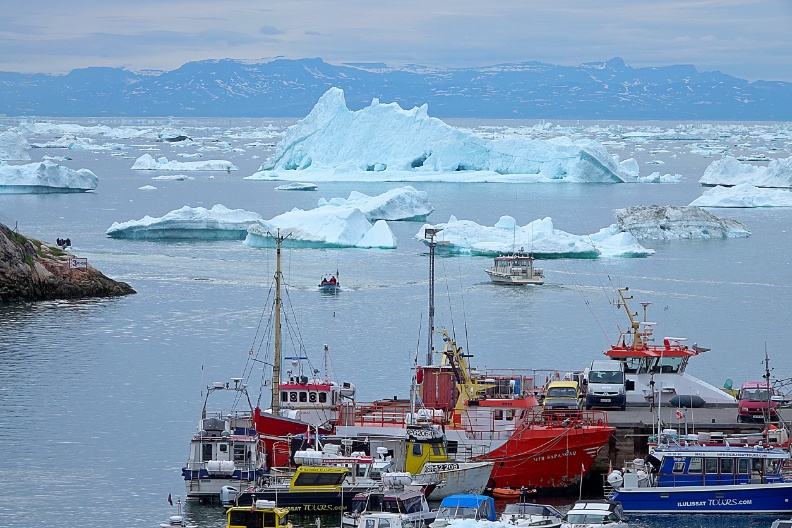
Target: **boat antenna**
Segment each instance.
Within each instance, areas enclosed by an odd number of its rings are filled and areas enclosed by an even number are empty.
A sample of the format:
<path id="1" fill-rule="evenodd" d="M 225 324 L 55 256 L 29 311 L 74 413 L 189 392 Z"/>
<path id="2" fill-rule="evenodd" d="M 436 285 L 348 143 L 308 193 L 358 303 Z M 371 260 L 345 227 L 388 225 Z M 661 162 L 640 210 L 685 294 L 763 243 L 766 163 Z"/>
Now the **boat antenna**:
<path id="1" fill-rule="evenodd" d="M 425 237 L 429 242 L 430 263 L 429 268 L 429 299 L 428 344 L 426 365 L 432 365 L 434 321 L 434 314 L 435 310 L 434 303 L 434 274 L 435 268 L 434 264 L 435 248 L 437 244 L 434 237 L 443 230 L 436 228 L 424 228 Z"/>
<path id="2" fill-rule="evenodd" d="M 763 416 L 766 423 L 770 423 L 771 415 L 771 407 L 770 409 L 771 401 L 771 388 L 770 377 L 769 356 L 767 350 L 767 345 L 765 341 L 765 357 L 764 361 L 765 367 L 765 373 L 762 377 L 765 379 L 766 391 L 766 400 L 767 405 L 766 409 L 763 409 Z"/>

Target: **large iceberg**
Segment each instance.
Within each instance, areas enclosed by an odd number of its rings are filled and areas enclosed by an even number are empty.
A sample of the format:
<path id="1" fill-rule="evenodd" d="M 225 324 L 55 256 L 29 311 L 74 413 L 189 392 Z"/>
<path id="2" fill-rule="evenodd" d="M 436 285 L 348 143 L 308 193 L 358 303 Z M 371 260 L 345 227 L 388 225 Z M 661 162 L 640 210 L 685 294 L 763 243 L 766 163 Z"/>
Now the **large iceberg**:
<path id="1" fill-rule="evenodd" d="M 290 128 L 277 146 L 275 154 L 249 179 L 302 179 L 308 171 L 312 180 L 382 181 L 524 182 L 545 181 L 590 182 L 614 182 L 635 181 L 636 174 L 625 169 L 597 142 L 560 137 L 548 140 L 532 139 L 520 136 L 486 139 L 468 131 L 452 127 L 440 120 L 428 116 L 426 104 L 406 111 L 396 103 L 382 104 L 375 98 L 369 107 L 354 112 L 347 109 L 342 89 L 331 88 L 319 100 L 308 116 Z"/>
<path id="2" fill-rule="evenodd" d="M 792 157 L 772 160 L 767 166 L 753 165 L 749 163 L 742 163 L 733 157 L 727 156 L 710 164 L 699 181 L 702 185 L 713 186 L 731 186 L 746 183 L 759 187 L 792 188 Z"/>
<path id="3" fill-rule="evenodd" d="M 309 211 L 295 209 L 266 221 L 260 221 L 250 226 L 244 244 L 253 247 L 275 247 L 274 236 L 288 236 L 284 244 L 293 247 L 317 248 L 326 247 L 348 247 L 392 249 L 396 247 L 396 239 L 385 221 L 380 219 L 373 226 L 359 209 L 352 207 L 320 207 Z"/>
<path id="4" fill-rule="evenodd" d="M 729 187 L 717 186 L 706 191 L 689 205 L 701 207 L 734 208 L 779 207 L 792 207 L 792 191 L 787 189 L 772 189 L 760 188 L 748 183 L 744 183 Z"/>
<path id="5" fill-rule="evenodd" d="M 528 251 L 538 258 L 582 258 L 613 257 L 643 257 L 653 254 L 654 250 L 643 247 L 632 235 L 612 226 L 592 235 L 576 235 L 555 229 L 551 218 L 537 219 L 524 226 L 518 226 L 512 216 L 502 216 L 493 227 L 483 226 L 471 221 L 459 220 L 452 216 L 446 224 L 424 225 L 414 237 L 428 244 L 424 229 L 432 227 L 443 230 L 436 237 L 438 251 L 453 253 L 465 253 L 491 256 L 519 251 Z"/>
<path id="6" fill-rule="evenodd" d="M 83 192 L 94 190 L 98 184 L 98 178 L 94 173 L 87 169 L 74 170 L 50 161 L 20 165 L 9 165 L 4 161 L 0 161 L 0 193 L 56 193 Z"/>
<path id="7" fill-rule="evenodd" d="M 373 197 L 353 190 L 347 199 L 339 198 L 333 198 L 328 201 L 323 198 L 319 200 L 318 206 L 354 207 L 361 210 L 368 220 L 417 221 L 424 221 L 433 210 L 428 200 L 428 194 L 423 191 L 419 191 L 409 185 L 391 190 Z"/>
<path id="8" fill-rule="evenodd" d="M 687 239 L 738 238 L 750 236 L 750 231 L 741 223 L 735 220 L 726 218 L 720 218 L 697 207 L 685 206 L 638 206 L 614 210 L 618 227 L 622 230 L 630 233 L 640 240 Z"/>
<path id="9" fill-rule="evenodd" d="M 227 171 L 238 170 L 238 168 L 229 161 L 225 160 L 211 160 L 191 162 L 181 162 L 173 160 L 169 161 L 166 157 L 162 157 L 155 159 L 149 154 L 144 154 L 137 159 L 131 168 L 134 170 L 163 170 L 186 171 Z"/>
<path id="10" fill-rule="evenodd" d="M 241 240 L 245 238 L 249 226 L 262 218 L 259 214 L 239 209 L 232 210 L 220 204 L 216 204 L 210 209 L 199 207 L 192 208 L 188 206 L 172 211 L 161 217 L 155 218 L 147 216 L 139 220 L 134 220 L 120 223 L 114 222 L 106 233 L 109 237 L 131 239 L 160 240 L 186 239 Z"/>
<path id="11" fill-rule="evenodd" d="M 0 160 L 7 161 L 27 161 L 31 160 L 30 151 L 31 148 L 24 136 L 17 132 L 11 131 L 0 133 Z"/>

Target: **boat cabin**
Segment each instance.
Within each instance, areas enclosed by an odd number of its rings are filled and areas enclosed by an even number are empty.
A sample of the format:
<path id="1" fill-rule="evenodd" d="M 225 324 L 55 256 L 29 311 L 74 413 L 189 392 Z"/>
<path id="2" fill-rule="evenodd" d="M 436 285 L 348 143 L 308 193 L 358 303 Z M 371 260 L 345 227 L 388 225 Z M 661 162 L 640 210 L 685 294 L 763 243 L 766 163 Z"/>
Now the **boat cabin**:
<path id="1" fill-rule="evenodd" d="M 456 520 L 469 519 L 477 521 L 496 521 L 494 501 L 492 497 L 480 495 L 466 494 L 458 494 L 449 496 L 442 500 L 433 527 L 440 527 L 447 526 L 451 520 Z"/>
<path id="2" fill-rule="evenodd" d="M 672 448 L 658 447 L 649 457 L 647 462 L 655 476 L 656 485 L 669 487 L 678 486 L 698 486 L 751 484 L 780 482 L 784 480 L 781 474 L 784 461 L 789 459 L 789 452 L 779 449 L 768 449 L 758 446 L 751 447 L 717 446 L 696 446 Z"/>
<path id="3" fill-rule="evenodd" d="M 606 500 L 578 500 L 567 513 L 564 518 L 565 523 L 572 525 L 597 526 L 605 525 L 612 526 L 627 525 L 625 516 L 621 505 L 617 502 Z"/>
<path id="4" fill-rule="evenodd" d="M 227 521 L 226 528 L 289 528 L 292 526 L 288 519 L 288 509 L 276 507 L 274 501 L 257 500 L 254 507 L 235 507 L 229 508 L 226 514 Z"/>

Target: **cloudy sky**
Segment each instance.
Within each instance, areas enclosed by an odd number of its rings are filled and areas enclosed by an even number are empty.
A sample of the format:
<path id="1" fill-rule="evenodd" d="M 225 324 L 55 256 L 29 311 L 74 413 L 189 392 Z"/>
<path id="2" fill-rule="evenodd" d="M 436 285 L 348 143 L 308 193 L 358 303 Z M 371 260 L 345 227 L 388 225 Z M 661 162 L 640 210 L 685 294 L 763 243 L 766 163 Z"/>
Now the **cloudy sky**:
<path id="1" fill-rule="evenodd" d="M 0 24 L 0 71 L 62 73 L 89 66 L 123 67 L 137 71 L 147 69 L 172 70 L 189 61 L 225 58 L 253 60 L 319 57 L 330 63 L 361 62 L 457 67 L 528 61 L 570 65 L 621 57 L 632 67 L 693 64 L 701 71 L 719 71 L 750 80 L 792 80 L 792 0 L 500 0 L 493 2 L 462 0 L 130 0 L 4 0 Z"/>

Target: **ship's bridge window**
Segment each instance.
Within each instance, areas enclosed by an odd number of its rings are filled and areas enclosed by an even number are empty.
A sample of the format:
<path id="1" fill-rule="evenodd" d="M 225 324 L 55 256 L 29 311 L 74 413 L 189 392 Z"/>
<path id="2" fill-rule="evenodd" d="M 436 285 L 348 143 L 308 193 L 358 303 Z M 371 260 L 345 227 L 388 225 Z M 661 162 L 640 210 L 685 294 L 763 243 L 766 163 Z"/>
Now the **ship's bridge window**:
<path id="1" fill-rule="evenodd" d="M 432 454 L 435 456 L 439 456 L 443 455 L 442 445 L 434 443 L 430 445 L 432 449 Z"/>
<path id="2" fill-rule="evenodd" d="M 674 463 L 672 471 L 674 473 L 683 473 L 684 471 L 685 465 L 685 461 L 683 460 L 675 460 Z"/>
<path id="3" fill-rule="evenodd" d="M 302 402 L 307 402 L 308 395 L 305 391 L 301 391 L 299 394 L 299 401 Z"/>
<path id="4" fill-rule="evenodd" d="M 721 458 L 720 461 L 720 474 L 734 474 L 734 459 L 730 458 Z"/>
<path id="5" fill-rule="evenodd" d="M 765 474 L 778 474 L 780 467 L 780 459 L 765 459 Z"/>
<path id="6" fill-rule="evenodd" d="M 245 445 L 242 443 L 235 443 L 233 446 L 233 453 L 234 461 L 241 462 L 245 461 Z"/>
<path id="7" fill-rule="evenodd" d="M 683 358 L 679 357 L 659 357 L 661 358 L 655 358 L 649 372 L 658 373 L 678 373 Z"/>
<path id="8" fill-rule="evenodd" d="M 294 391 L 289 393 L 289 398 L 291 402 L 296 402 L 297 400 L 297 392 Z"/>
<path id="9" fill-rule="evenodd" d="M 499 410 L 495 410 L 493 414 L 494 420 L 502 420 L 503 418 L 503 411 Z"/>
<path id="10" fill-rule="evenodd" d="M 698 457 L 695 457 L 690 459 L 688 470 L 688 474 L 701 474 L 702 470 L 702 458 Z"/>
<path id="11" fill-rule="evenodd" d="M 320 392 L 318 395 L 318 399 L 320 403 L 326 403 L 327 401 L 327 393 L 325 392 Z"/>
<path id="12" fill-rule="evenodd" d="M 640 365 L 640 358 L 634 357 L 628 357 L 623 360 L 624 365 L 626 373 L 637 373 Z"/>
<path id="13" fill-rule="evenodd" d="M 418 443 L 414 443 L 412 449 L 412 454 L 415 456 L 422 456 L 423 453 L 422 444 Z"/>
<path id="14" fill-rule="evenodd" d="M 718 474 L 718 458 L 705 458 L 705 473 L 710 474 Z"/>
<path id="15" fill-rule="evenodd" d="M 213 447 L 212 443 L 206 443 L 202 444 L 202 460 L 204 461 L 208 461 L 213 459 L 213 451 L 212 447 Z"/>
<path id="16" fill-rule="evenodd" d="M 739 459 L 738 460 L 738 473 L 741 474 L 750 474 L 750 459 L 745 458 L 741 458 Z"/>
<path id="17" fill-rule="evenodd" d="M 287 402 L 289 398 L 289 394 L 286 392 L 281 392 L 281 393 L 280 397 L 282 402 Z"/>

